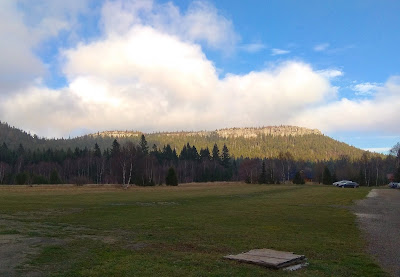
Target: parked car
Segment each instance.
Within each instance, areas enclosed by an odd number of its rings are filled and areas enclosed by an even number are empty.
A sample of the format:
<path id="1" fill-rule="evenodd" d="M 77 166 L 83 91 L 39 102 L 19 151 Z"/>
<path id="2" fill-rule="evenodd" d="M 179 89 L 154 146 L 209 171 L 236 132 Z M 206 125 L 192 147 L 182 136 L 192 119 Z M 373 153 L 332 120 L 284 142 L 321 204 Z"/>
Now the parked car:
<path id="1" fill-rule="evenodd" d="M 331 185 L 336 186 L 340 186 L 342 184 L 349 183 L 347 182 L 351 182 L 353 181 L 345 180 L 340 180 L 342 181 L 335 182 Z"/>
<path id="2" fill-rule="evenodd" d="M 355 182 L 349 181 L 350 182 L 343 183 L 338 186 L 338 187 L 345 188 L 358 188 L 359 186 L 359 184 Z"/>
<path id="3" fill-rule="evenodd" d="M 391 188 L 400 188 L 400 183 L 395 182 L 391 182 L 387 185 Z"/>

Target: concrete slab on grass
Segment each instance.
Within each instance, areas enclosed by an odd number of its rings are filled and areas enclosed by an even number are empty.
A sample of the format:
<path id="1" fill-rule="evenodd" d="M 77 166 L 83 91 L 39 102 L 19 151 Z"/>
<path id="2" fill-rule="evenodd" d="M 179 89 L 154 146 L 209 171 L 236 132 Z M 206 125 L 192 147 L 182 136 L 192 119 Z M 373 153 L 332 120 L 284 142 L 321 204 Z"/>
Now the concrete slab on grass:
<path id="1" fill-rule="evenodd" d="M 235 260 L 241 262 L 250 263 L 259 265 L 271 268 L 278 269 L 302 263 L 306 260 L 304 255 L 297 255 L 292 252 L 288 252 L 278 251 L 270 249 L 254 249 L 247 252 L 236 255 L 228 255 L 223 257 L 230 260 Z"/>

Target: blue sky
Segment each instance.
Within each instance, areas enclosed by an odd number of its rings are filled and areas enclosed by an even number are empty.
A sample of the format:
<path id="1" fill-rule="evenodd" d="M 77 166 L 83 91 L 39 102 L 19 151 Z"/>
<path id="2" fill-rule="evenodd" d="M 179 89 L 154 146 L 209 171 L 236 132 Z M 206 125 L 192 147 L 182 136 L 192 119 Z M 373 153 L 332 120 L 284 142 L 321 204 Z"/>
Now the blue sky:
<path id="1" fill-rule="evenodd" d="M 383 152 L 400 140 L 400 128 L 397 123 L 396 107 L 400 104 L 400 56 L 397 52 L 400 44 L 400 1 L 227 1 L 160 1 L 130 0 L 96 1 L 6 0 L 0 3 L 1 26 L 0 67 L 0 119 L 39 135 L 51 137 L 70 136 L 110 129 L 139 130 L 146 132 L 185 130 L 210 130 L 227 127 L 261 126 L 287 124 L 319 129 L 325 134 L 358 147 Z"/>

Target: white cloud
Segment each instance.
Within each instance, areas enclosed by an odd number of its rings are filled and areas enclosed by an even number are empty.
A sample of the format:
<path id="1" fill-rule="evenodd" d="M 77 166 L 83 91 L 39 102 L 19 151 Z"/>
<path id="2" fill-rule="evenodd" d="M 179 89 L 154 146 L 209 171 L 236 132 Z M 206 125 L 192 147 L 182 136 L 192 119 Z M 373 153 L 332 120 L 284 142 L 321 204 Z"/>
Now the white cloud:
<path id="1" fill-rule="evenodd" d="M 0 3 L 0 16 L 1 20 L 0 29 L 0 94 L 9 94 L 16 90 L 28 85 L 35 79 L 43 77 L 46 73 L 46 66 L 35 53 L 39 45 L 48 39 L 58 35 L 61 30 L 70 30 L 73 26 L 73 22 L 77 23 L 77 17 L 79 13 L 85 10 L 87 0 L 74 0 L 70 1 L 56 0 L 52 1 L 40 0 L 34 1 L 22 0 L 18 1 L 8 0 L 2 0 Z"/>
<path id="2" fill-rule="evenodd" d="M 9 93 L 14 89 L 24 86 L 28 82 L 44 73 L 45 69 L 42 62 L 32 53 L 32 49 L 37 40 L 32 34 L 28 27 L 25 26 L 23 22 L 23 14 L 17 10 L 15 3 L 10 0 L 0 1 L 0 19 L 1 17 L 0 32 L 0 94 Z"/>
<path id="3" fill-rule="evenodd" d="M 319 44 L 313 47 L 314 51 L 320 52 L 324 51 L 328 49 L 330 45 L 329 43 L 321 43 L 323 44 Z"/>
<path id="4" fill-rule="evenodd" d="M 271 51 L 271 55 L 273 56 L 280 55 L 284 55 L 290 53 L 290 51 L 289 50 L 285 50 L 276 48 L 273 48 Z"/>
<path id="5" fill-rule="evenodd" d="M 298 62 L 287 62 L 265 70 L 242 75 L 228 74 L 224 79 L 219 79 L 214 65 L 207 58 L 199 45 L 149 26 L 135 24 L 130 30 L 120 34 L 113 32 L 95 42 L 80 44 L 63 52 L 64 70 L 69 86 L 61 90 L 51 90 L 41 87 L 32 87 L 9 98 L 0 108 L 0 117 L 13 124 L 40 134 L 50 134 L 47 128 L 52 128 L 51 134 L 68 136 L 76 130 L 87 129 L 94 131 L 108 129 L 138 129 L 144 131 L 194 129 L 210 129 L 226 127 L 287 123 L 300 111 L 306 109 L 310 105 L 323 102 L 325 98 L 335 94 L 335 88 L 331 87 L 328 79 L 312 69 L 309 65 Z M 24 109 L 24 113 L 15 112 Z"/>
<path id="6" fill-rule="evenodd" d="M 197 1 L 184 13 L 171 3 L 159 5 L 151 1 L 107 1 L 102 8 L 102 35 L 92 42 L 83 41 L 61 51 L 62 71 L 65 75 L 67 84 L 63 89 L 48 89 L 38 81 L 45 71 L 43 63 L 31 51 L 44 37 L 55 36 L 61 30 L 74 27 L 64 14 L 56 17 L 45 16 L 34 24 L 36 32 L 31 31 L 24 22 L 23 15 L 11 1 L 2 1 L 0 13 L 3 17 L 0 32 L 3 42 L 0 46 L 0 86 L 5 87 L 6 78 L 20 78 L 24 80 L 10 81 L 21 85 L 10 89 L 12 93 L 0 95 L 0 119 L 40 135 L 53 136 L 66 136 L 76 134 L 77 130 L 134 129 L 145 131 L 214 129 L 225 127 L 257 126 L 268 124 L 294 124 L 328 131 L 359 130 L 388 130 L 400 133 L 400 126 L 396 124 L 397 114 L 395 107 L 400 105 L 400 78 L 392 77 L 367 100 L 337 99 L 337 89 L 329 82 L 334 78 L 342 76 L 343 72 L 337 69 L 314 70 L 311 65 L 296 61 L 283 62 L 262 70 L 240 75 L 232 74 L 219 78 L 215 65 L 206 56 L 202 48 L 202 44 L 218 49 L 234 47 L 238 39 L 231 21 L 221 16 L 213 6 Z M 377 84 L 366 83 L 355 85 L 360 91 Z M 271 49 L 277 55 L 288 54 L 289 50 Z M 258 51 L 263 45 L 248 45 L 248 50 Z M 71 17 L 84 8 L 72 6 Z M 44 22 L 52 22 L 51 26 L 47 29 L 42 29 Z"/>
<path id="7" fill-rule="evenodd" d="M 350 100 L 345 98 L 317 107 L 309 109 L 299 114 L 294 123 L 299 125 L 317 128 L 326 131 L 363 131 L 368 132 L 374 130 L 383 133 L 400 133 L 400 127 L 396 122 L 398 113 L 396 107 L 400 106 L 400 77 L 391 77 L 385 84 L 371 99 L 357 100 Z"/>
<path id="8" fill-rule="evenodd" d="M 341 70 L 333 69 L 324 69 L 326 70 L 322 70 L 318 71 L 318 73 L 325 77 L 329 79 L 333 79 L 337 77 L 343 76 L 344 74 Z"/>
<path id="9" fill-rule="evenodd" d="M 372 95 L 373 94 L 382 87 L 382 85 L 381 83 L 377 83 L 365 82 L 367 83 L 362 83 L 355 85 L 351 87 L 354 92 L 355 90 L 355 94 L 357 95 L 364 96 Z"/>
<path id="10" fill-rule="evenodd" d="M 136 26 L 123 36 L 111 36 L 106 40 L 80 46 L 76 49 L 65 51 L 64 56 L 67 62 L 64 69 L 65 74 L 72 81 L 81 76 L 94 76 L 99 79 L 106 80 L 115 84 L 125 84 L 130 85 L 133 79 L 137 83 L 149 85 L 163 92 L 166 96 L 176 98 L 175 101 L 188 100 L 201 100 L 203 91 L 212 88 L 217 80 L 214 66 L 208 61 L 198 45 L 183 42 L 173 36 L 164 34 L 152 28 L 144 26 Z"/>
<path id="11" fill-rule="evenodd" d="M 121 1 L 108 1 L 103 7 L 102 12 L 102 16 L 103 27 L 107 34 L 123 34 L 130 31 L 131 28 L 136 25 L 143 25 L 150 26 L 167 34 L 178 36 L 182 39 L 187 41 L 205 43 L 209 48 L 220 49 L 226 51 L 233 51 L 240 37 L 235 32 L 232 22 L 224 16 L 220 15 L 215 7 L 203 1 L 195 1 L 190 4 L 186 12 L 182 13 L 179 8 L 170 2 L 163 4 L 158 4 L 153 1 L 147 1 L 143 0 L 137 1 Z"/>
<path id="12" fill-rule="evenodd" d="M 240 46 L 240 49 L 246 52 L 251 53 L 255 53 L 260 51 L 266 48 L 266 45 L 261 43 L 251 43 L 249 44 L 245 44 Z"/>

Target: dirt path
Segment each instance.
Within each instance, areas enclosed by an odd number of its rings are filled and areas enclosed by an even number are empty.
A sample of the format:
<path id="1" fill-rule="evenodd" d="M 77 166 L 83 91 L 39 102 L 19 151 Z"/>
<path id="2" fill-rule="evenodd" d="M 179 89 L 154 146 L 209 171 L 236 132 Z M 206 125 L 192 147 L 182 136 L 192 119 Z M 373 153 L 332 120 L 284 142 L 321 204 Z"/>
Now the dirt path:
<path id="1" fill-rule="evenodd" d="M 358 223 L 366 238 L 368 251 L 382 267 L 394 276 L 400 276 L 400 190 L 390 189 L 373 189 L 365 199 L 358 201 L 354 209 L 355 214 L 357 215 Z"/>

